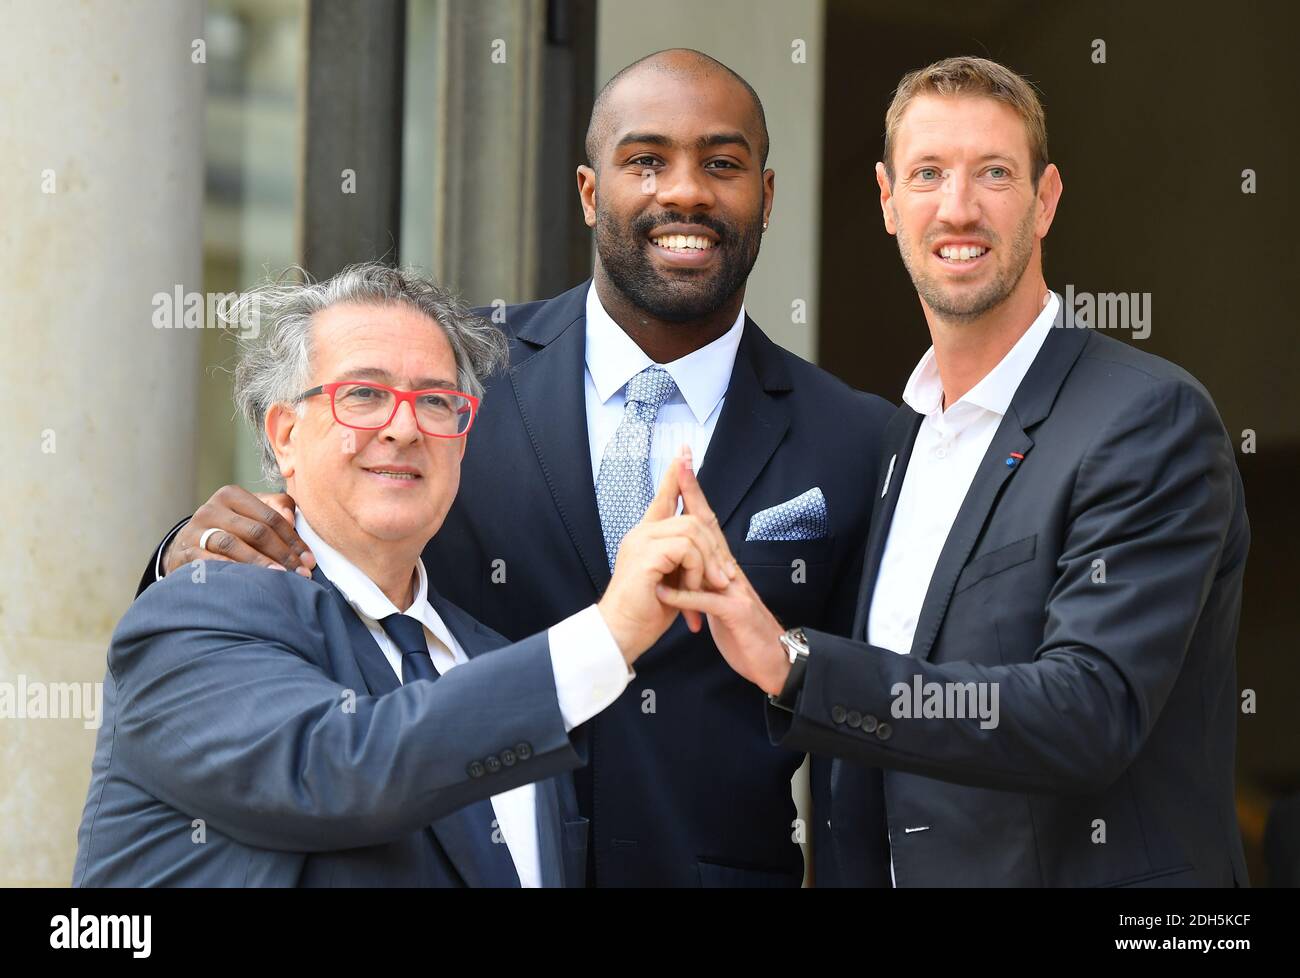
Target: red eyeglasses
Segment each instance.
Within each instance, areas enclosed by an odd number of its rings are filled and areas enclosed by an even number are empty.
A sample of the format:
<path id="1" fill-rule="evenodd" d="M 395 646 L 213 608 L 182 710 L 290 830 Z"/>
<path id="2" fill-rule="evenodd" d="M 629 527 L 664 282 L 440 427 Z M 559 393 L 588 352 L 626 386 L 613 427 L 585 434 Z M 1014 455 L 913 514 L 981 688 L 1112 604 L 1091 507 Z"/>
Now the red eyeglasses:
<path id="1" fill-rule="evenodd" d="M 384 428 L 391 424 L 402 402 L 409 402 L 419 430 L 426 435 L 442 438 L 456 438 L 465 436 L 472 425 L 479 403 L 479 399 L 459 391 L 435 389 L 401 391 L 379 383 L 366 381 L 340 381 L 315 387 L 300 395 L 300 400 L 321 394 L 329 394 L 334 418 L 339 424 L 359 430 L 375 430 Z"/>

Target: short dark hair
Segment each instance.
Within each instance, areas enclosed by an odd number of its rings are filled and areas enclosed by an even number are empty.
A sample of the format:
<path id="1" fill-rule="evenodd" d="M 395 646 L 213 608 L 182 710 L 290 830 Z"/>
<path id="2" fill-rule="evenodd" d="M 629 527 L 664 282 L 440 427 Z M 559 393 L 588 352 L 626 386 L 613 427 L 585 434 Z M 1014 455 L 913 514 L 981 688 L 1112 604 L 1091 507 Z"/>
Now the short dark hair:
<path id="1" fill-rule="evenodd" d="M 621 80 L 637 70 L 646 69 L 674 73 L 688 73 L 695 77 L 722 71 L 739 83 L 749 95 L 758 122 L 759 138 L 758 153 L 762 167 L 766 166 L 769 149 L 769 138 L 763 106 L 757 92 L 742 76 L 718 60 L 698 50 L 687 48 L 672 48 L 652 53 L 628 65 L 615 74 L 599 91 L 594 101 L 585 141 L 585 147 L 588 165 L 596 169 L 602 146 L 612 130 L 612 123 L 606 118 L 607 104 L 614 89 Z M 696 63 L 690 67 L 680 64 L 670 64 L 671 57 L 683 55 Z"/>

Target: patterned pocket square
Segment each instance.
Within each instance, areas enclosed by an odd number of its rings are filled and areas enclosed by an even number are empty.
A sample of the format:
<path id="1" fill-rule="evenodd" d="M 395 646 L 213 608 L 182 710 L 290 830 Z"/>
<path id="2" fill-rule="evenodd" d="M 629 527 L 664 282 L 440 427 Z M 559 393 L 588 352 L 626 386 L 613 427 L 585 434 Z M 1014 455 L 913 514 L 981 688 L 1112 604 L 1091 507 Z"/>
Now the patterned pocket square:
<path id="1" fill-rule="evenodd" d="M 826 501 L 820 487 L 815 487 L 792 499 L 754 514 L 749 525 L 746 541 L 793 541 L 823 539 L 828 535 L 828 525 Z"/>

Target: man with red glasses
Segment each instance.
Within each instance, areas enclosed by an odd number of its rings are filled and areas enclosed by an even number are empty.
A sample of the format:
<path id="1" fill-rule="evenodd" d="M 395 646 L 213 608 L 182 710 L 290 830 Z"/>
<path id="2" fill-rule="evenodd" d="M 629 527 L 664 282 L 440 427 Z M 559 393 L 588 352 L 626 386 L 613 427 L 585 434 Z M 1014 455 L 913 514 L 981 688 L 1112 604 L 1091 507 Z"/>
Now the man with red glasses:
<path id="1" fill-rule="evenodd" d="M 631 665 L 678 617 L 653 596 L 665 575 L 690 587 L 728 583 L 719 552 L 694 516 L 676 516 L 678 463 L 671 466 L 643 519 L 624 539 L 609 588 L 597 603 L 513 645 L 437 594 L 421 555 L 457 495 L 461 464 L 486 375 L 505 358 L 505 337 L 434 285 L 381 265 L 354 266 L 325 283 L 268 286 L 241 299 L 256 306 L 261 326 L 236 367 L 235 399 L 260 439 L 263 466 L 296 500 L 296 530 L 318 559 L 310 578 L 232 562 L 196 561 L 148 590 L 121 619 L 108 654 L 104 723 L 99 733 L 73 877 L 75 885 L 470 886 L 582 885 L 586 831 L 567 772 L 587 759 L 582 724 L 616 700 L 632 677 Z"/>

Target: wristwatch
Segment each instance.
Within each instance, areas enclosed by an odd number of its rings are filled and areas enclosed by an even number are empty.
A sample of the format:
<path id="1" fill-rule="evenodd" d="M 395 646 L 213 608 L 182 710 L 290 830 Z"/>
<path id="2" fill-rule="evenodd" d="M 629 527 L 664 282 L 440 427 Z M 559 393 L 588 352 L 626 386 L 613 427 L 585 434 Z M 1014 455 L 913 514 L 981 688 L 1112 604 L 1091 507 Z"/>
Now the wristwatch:
<path id="1" fill-rule="evenodd" d="M 797 698 L 803 684 L 804 675 L 810 650 L 805 633 L 801 628 L 794 628 L 785 632 L 779 639 L 788 657 L 791 667 L 786 681 L 780 693 L 774 696 L 769 694 L 769 703 L 793 713 Z"/>

